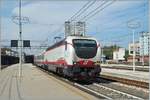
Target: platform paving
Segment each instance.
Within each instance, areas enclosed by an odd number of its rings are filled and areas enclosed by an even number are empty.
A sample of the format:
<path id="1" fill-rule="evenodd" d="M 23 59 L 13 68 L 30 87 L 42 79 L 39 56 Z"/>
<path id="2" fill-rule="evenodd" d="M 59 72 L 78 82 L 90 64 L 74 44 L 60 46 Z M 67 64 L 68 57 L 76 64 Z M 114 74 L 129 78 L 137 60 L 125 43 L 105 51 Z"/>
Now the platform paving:
<path id="1" fill-rule="evenodd" d="M 136 71 L 128 70 L 113 69 L 106 68 L 102 68 L 102 72 L 100 74 L 104 75 L 108 75 L 116 77 L 129 79 L 134 80 L 148 82 L 149 84 L 149 75 L 150 77 L 149 72 Z"/>
<path id="2" fill-rule="evenodd" d="M 97 98 L 86 93 L 78 89 L 63 82 L 43 72 L 31 64 L 23 64 L 22 69 L 22 75 L 21 79 L 18 75 L 18 64 L 14 65 L 13 65 L 6 68 L 1 71 L 0 72 L 0 100 L 97 100 Z"/>

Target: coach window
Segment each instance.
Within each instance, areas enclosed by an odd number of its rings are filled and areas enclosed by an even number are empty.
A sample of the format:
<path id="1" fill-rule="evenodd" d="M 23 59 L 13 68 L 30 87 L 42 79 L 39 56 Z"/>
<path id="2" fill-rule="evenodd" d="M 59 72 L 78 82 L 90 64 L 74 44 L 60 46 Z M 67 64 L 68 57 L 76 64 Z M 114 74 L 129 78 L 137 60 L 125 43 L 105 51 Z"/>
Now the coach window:
<path id="1" fill-rule="evenodd" d="M 65 50 L 67 50 L 67 41 L 65 41 Z"/>

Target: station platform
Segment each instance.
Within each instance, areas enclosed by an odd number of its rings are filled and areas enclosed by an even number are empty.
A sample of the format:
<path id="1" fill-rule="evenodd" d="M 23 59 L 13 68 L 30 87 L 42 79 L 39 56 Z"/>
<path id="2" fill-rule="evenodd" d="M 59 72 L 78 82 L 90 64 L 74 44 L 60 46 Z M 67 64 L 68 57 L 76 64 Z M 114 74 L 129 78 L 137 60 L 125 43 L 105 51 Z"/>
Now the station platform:
<path id="1" fill-rule="evenodd" d="M 102 72 L 99 74 L 103 75 L 107 75 L 116 77 L 128 79 L 140 81 L 147 82 L 149 83 L 149 76 L 150 76 L 149 72 L 136 71 L 130 70 L 115 69 L 111 69 L 102 67 Z"/>
<path id="2" fill-rule="evenodd" d="M 0 100 L 97 100 L 99 99 L 86 93 L 72 86 L 57 79 L 45 73 L 37 68 L 31 64 L 23 64 L 22 69 L 22 75 L 20 78 L 18 75 L 18 64 L 16 64 L 8 67 L 0 71 Z"/>

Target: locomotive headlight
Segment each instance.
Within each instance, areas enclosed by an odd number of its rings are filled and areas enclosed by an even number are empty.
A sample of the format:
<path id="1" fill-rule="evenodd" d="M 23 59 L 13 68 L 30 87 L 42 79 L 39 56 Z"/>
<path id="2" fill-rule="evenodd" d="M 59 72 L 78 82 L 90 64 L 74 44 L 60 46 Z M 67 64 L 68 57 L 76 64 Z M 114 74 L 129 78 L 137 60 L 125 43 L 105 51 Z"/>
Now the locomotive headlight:
<path id="1" fill-rule="evenodd" d="M 89 72 L 88 75 L 91 76 L 92 76 L 92 72 Z"/>
<path id="2" fill-rule="evenodd" d="M 96 65 L 100 65 L 100 61 L 96 61 L 95 64 Z"/>
<path id="3" fill-rule="evenodd" d="M 73 61 L 73 64 L 76 65 L 77 63 Z"/>

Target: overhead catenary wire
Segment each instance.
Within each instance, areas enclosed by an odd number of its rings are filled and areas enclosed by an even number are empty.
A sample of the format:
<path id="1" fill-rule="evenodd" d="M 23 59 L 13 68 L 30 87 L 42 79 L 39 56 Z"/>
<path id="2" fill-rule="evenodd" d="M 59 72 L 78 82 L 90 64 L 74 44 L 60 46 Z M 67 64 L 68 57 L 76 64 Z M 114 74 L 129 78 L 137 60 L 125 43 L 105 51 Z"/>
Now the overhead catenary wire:
<path id="1" fill-rule="evenodd" d="M 95 0 L 91 3 L 90 1 L 85 4 L 81 9 L 70 18 L 72 22 L 73 19 L 74 20 L 82 14 L 89 8 L 97 1 Z M 45 42 L 49 39 L 47 38 Z M 57 31 L 56 29 L 55 33 Z M 106 0 L 102 0 L 104 1 Z M 82 10 L 83 8 L 84 10 Z M 99 7 L 98 6 L 98 8 L 99 8 Z M 86 8 L 87 9 L 85 9 L 85 8 Z"/>
<path id="2" fill-rule="evenodd" d="M 68 20 L 73 21 L 75 20 L 85 12 L 94 4 L 95 4 L 97 0 L 93 0 L 95 1 L 90 2 L 92 1 L 87 2 L 78 12 L 77 12 Z"/>
<path id="3" fill-rule="evenodd" d="M 110 1 L 111 2 L 103 0 L 106 2 L 104 2 L 99 6 L 90 12 L 86 15 L 81 18 L 80 21 L 84 21 L 82 20 L 86 21 L 93 17 L 97 14 L 102 11 L 109 6 L 113 4 L 116 0 Z M 109 2 L 109 3 L 108 4 L 108 2 Z"/>
<path id="4" fill-rule="evenodd" d="M 64 24 L 62 25 L 57 29 L 50 33 L 56 33 L 60 32 L 63 28 Z M 40 46 L 44 45 L 48 46 L 48 39 L 49 41 L 48 37 L 49 39 L 49 35 L 40 45 Z M 60 34 L 59 33 L 59 35 L 60 35 Z"/>
<path id="5" fill-rule="evenodd" d="M 88 16 L 97 10 L 101 7 L 106 3 L 109 1 L 101 0 L 103 1 L 105 2 L 103 2 L 97 7 L 84 16 L 80 19 L 84 19 L 87 15 Z"/>
<path id="6" fill-rule="evenodd" d="M 73 16 L 69 19 L 70 21 L 76 20 L 79 17 L 85 12 L 94 4 L 94 5 L 97 0 L 95 0 L 91 2 L 91 1 L 88 1 L 85 5 L 83 5 L 81 9 L 79 9 L 79 11 L 75 13 Z M 100 8 L 109 1 L 101 0 L 104 1 L 102 4 L 100 4 L 101 5 L 96 8 L 96 9 L 92 10 L 90 13 L 87 14 L 86 16 L 83 17 L 84 20 L 87 16 L 89 20 L 89 15 L 91 18 L 93 15 L 96 15 L 99 12 L 100 12 L 98 9 Z M 105 9 L 108 6 L 113 3 L 110 3 L 102 8 L 102 9 L 99 10 L 102 10 Z M 48 38 L 46 39 L 45 43 L 48 40 Z M 92 16 L 90 16 L 92 14 Z M 55 33 L 53 32 L 53 33 Z M 98 11 L 97 10 L 98 10 Z M 96 12 L 95 11 L 96 11 Z M 94 12 L 95 12 L 95 13 Z M 94 13 L 94 14 L 93 13 Z M 87 19 L 86 19 L 87 20 Z M 56 31 L 55 31 L 56 32 Z"/>
<path id="7" fill-rule="evenodd" d="M 93 1 L 89 1 L 84 5 L 83 5 L 81 9 L 72 16 L 69 20 L 73 20 L 78 17 L 81 16 L 79 15 L 85 11 L 97 1 L 95 0 Z M 63 26 L 60 27 L 56 30 L 53 32 L 51 33 L 55 33 L 61 30 Z M 46 44 L 44 43 L 47 42 L 48 38 L 46 38 L 45 41 L 43 41 L 40 45 Z"/>
<path id="8" fill-rule="evenodd" d="M 90 1 L 88 1 L 85 5 L 81 6 L 83 7 L 81 8 L 72 16 L 70 16 L 72 17 L 68 19 L 71 20 L 76 16 L 76 15 L 82 11 L 82 9 L 83 9 L 90 3 L 92 2 Z"/>

